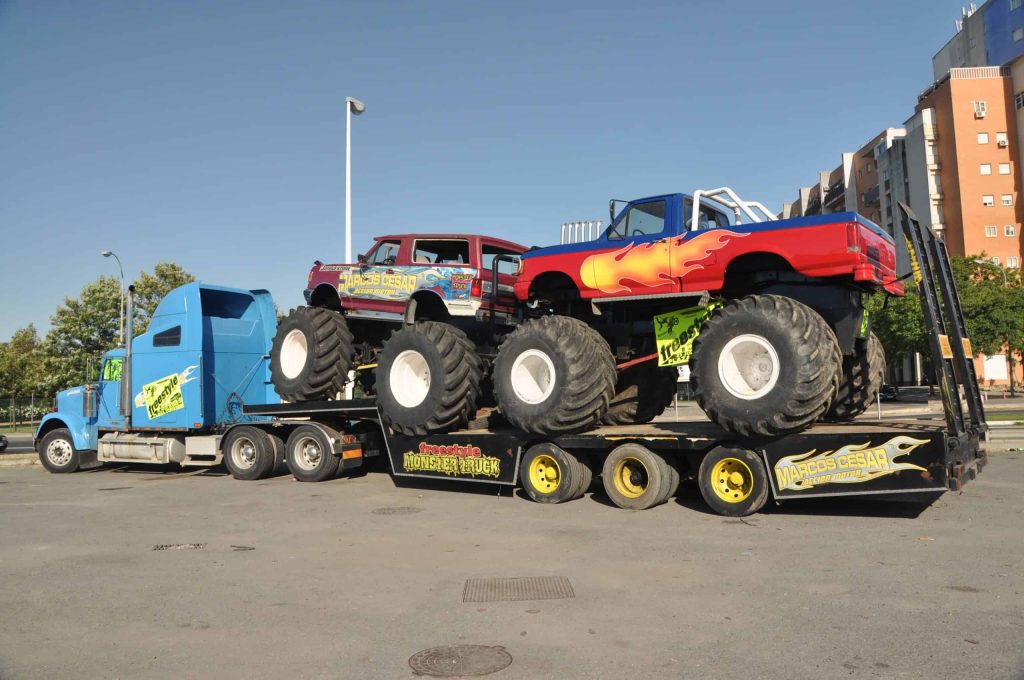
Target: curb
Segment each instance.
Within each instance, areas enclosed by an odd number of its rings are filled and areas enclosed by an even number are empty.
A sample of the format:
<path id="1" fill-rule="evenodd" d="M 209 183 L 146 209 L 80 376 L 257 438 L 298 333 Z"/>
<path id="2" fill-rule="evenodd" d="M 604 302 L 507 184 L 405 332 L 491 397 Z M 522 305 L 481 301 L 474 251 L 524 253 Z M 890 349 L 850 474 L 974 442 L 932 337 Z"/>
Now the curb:
<path id="1" fill-rule="evenodd" d="M 9 467 L 29 467 L 35 465 L 39 465 L 39 459 L 37 454 L 33 453 L 27 453 L 25 454 L 6 454 L 0 455 L 0 468 Z"/>

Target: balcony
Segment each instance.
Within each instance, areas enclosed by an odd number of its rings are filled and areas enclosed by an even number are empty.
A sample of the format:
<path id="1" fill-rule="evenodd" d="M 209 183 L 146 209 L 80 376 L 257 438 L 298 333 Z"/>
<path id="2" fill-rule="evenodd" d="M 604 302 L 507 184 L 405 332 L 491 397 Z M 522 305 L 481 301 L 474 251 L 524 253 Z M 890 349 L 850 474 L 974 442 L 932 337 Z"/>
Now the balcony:
<path id="1" fill-rule="evenodd" d="M 863 201 L 865 206 L 880 206 L 880 191 L 878 186 L 876 185 L 863 194 Z"/>
<path id="2" fill-rule="evenodd" d="M 825 194 L 824 205 L 831 208 L 845 196 L 845 188 L 842 180 L 840 180 L 831 184 Z"/>

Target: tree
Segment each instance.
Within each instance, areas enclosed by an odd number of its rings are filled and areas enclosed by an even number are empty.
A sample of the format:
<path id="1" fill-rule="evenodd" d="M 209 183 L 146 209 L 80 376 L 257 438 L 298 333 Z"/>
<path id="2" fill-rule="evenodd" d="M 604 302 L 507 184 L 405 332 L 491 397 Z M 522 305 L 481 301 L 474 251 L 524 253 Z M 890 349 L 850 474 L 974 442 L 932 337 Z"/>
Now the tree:
<path id="1" fill-rule="evenodd" d="M 46 384 L 50 391 L 57 391 L 82 382 L 86 377 L 86 367 L 89 360 L 94 359 L 115 346 L 118 335 L 120 319 L 120 282 L 115 276 L 100 276 L 97 280 L 84 286 L 77 298 L 67 297 L 51 317 L 52 326 L 45 340 L 45 364 L 47 376 Z"/>
<path id="2" fill-rule="evenodd" d="M 15 332 L 10 341 L 0 344 L 0 396 L 28 396 L 45 394 L 43 361 L 44 357 L 41 341 L 34 326 L 30 325 Z"/>
<path id="3" fill-rule="evenodd" d="M 134 333 L 138 335 L 146 331 L 153 314 L 160 301 L 173 289 L 185 284 L 195 281 L 195 277 L 175 263 L 160 262 L 156 264 L 152 275 L 143 271 L 134 283 L 135 289 L 135 306 Z"/>
<path id="4" fill-rule="evenodd" d="M 886 351 L 887 359 L 892 362 L 918 352 L 925 354 L 929 352 L 928 337 L 920 305 L 919 292 L 911 280 L 906 285 L 906 295 L 902 297 L 875 295 L 868 299 L 867 307 L 871 317 L 871 325 Z"/>

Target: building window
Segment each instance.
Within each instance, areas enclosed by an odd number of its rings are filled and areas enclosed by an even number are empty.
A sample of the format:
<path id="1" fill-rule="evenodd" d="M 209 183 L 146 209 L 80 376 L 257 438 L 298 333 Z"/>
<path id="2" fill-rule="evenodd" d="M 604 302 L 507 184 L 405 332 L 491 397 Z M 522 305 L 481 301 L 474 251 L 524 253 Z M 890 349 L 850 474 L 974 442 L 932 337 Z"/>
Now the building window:
<path id="1" fill-rule="evenodd" d="M 992 168 L 991 164 L 980 164 L 980 172 L 982 176 L 987 176 L 992 174 Z"/>
<path id="2" fill-rule="evenodd" d="M 1024 28 L 1018 28 L 1013 31 L 1013 38 L 1014 42 L 1024 40 Z"/>
<path id="3" fill-rule="evenodd" d="M 1015 95 L 1015 105 L 1016 109 L 1024 109 L 1024 92 L 1020 92 Z"/>
<path id="4" fill-rule="evenodd" d="M 1015 225 L 1004 225 L 1004 235 L 1008 237 L 1014 237 L 1016 234 Z"/>
<path id="5" fill-rule="evenodd" d="M 989 144 L 989 134 L 985 132 L 981 132 L 977 134 L 977 138 L 978 144 Z"/>
<path id="6" fill-rule="evenodd" d="M 1012 11 L 1018 9 L 1022 6 L 1022 0 L 1011 0 L 1010 3 L 1010 11 Z"/>
<path id="7" fill-rule="evenodd" d="M 997 236 L 997 227 L 994 225 L 990 225 L 985 227 L 985 237 L 993 238 Z"/>
<path id="8" fill-rule="evenodd" d="M 996 142 L 998 146 L 1003 147 L 1008 146 L 1008 138 L 1006 132 L 996 132 Z"/>
<path id="9" fill-rule="evenodd" d="M 1007 267 L 1012 268 L 1019 268 L 1019 258 L 1016 256 L 1008 256 L 1007 261 Z"/>
<path id="10" fill-rule="evenodd" d="M 999 163 L 999 175 L 1011 175 L 1011 168 L 1010 163 Z"/>
<path id="11" fill-rule="evenodd" d="M 983 195 L 982 199 L 983 201 L 983 206 L 990 207 L 994 206 L 994 195 Z"/>
<path id="12" fill-rule="evenodd" d="M 999 256 L 994 256 L 991 258 L 991 262 L 996 265 L 998 265 L 1001 263 L 1000 258 Z"/>
<path id="13" fill-rule="evenodd" d="M 1005 193 L 1002 197 L 1002 206 L 1013 206 L 1013 196 Z"/>

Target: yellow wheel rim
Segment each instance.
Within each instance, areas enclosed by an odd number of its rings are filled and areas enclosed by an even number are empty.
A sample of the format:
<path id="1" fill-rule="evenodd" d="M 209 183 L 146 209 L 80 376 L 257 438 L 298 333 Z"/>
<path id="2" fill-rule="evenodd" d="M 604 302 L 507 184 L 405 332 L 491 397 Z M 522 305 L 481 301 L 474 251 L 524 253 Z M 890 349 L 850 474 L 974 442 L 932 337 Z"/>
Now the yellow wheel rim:
<path id="1" fill-rule="evenodd" d="M 617 463 L 614 470 L 613 481 L 616 491 L 628 498 L 634 499 L 641 497 L 649 488 L 649 476 L 646 466 L 639 460 L 635 458 L 625 458 Z"/>
<path id="2" fill-rule="evenodd" d="M 543 494 L 549 494 L 554 492 L 559 488 L 562 477 L 560 467 L 554 458 L 542 453 L 531 461 L 528 472 L 530 481 L 534 489 Z"/>
<path id="3" fill-rule="evenodd" d="M 723 501 L 730 503 L 741 503 L 751 496 L 754 488 L 754 476 L 749 466 L 742 460 L 735 458 L 725 458 L 713 466 L 711 473 L 710 485 L 716 496 Z"/>

